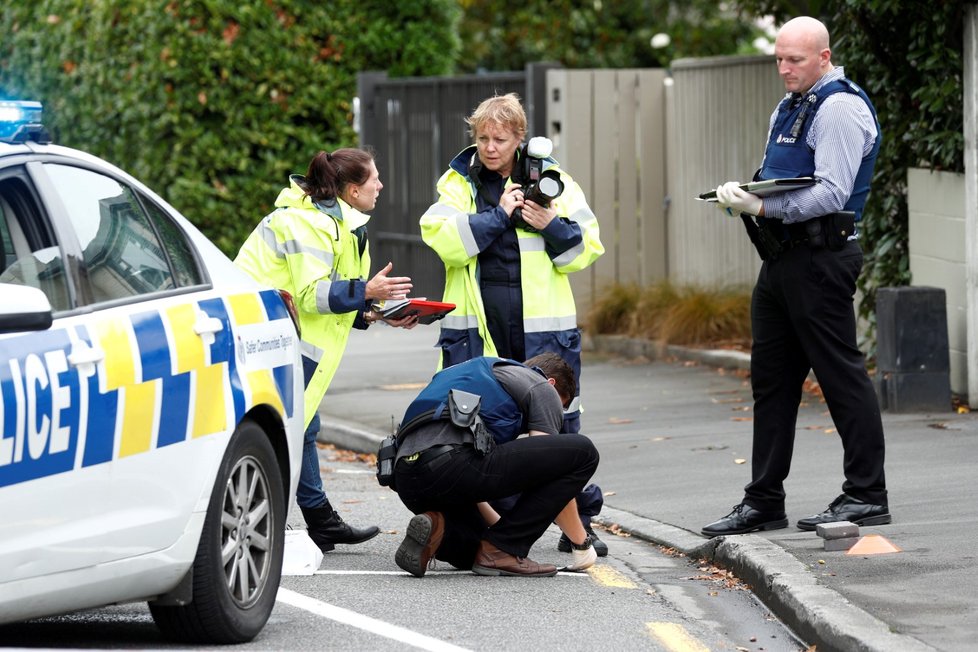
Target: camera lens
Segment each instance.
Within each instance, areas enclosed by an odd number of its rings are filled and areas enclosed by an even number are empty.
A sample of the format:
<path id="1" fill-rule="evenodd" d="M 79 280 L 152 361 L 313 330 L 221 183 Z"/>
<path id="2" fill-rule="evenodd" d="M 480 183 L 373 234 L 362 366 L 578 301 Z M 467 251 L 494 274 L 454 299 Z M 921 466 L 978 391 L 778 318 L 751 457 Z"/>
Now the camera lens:
<path id="1" fill-rule="evenodd" d="M 559 196 L 562 190 L 561 184 L 558 180 L 551 177 L 544 177 L 538 182 L 537 187 L 539 192 L 551 200 Z"/>

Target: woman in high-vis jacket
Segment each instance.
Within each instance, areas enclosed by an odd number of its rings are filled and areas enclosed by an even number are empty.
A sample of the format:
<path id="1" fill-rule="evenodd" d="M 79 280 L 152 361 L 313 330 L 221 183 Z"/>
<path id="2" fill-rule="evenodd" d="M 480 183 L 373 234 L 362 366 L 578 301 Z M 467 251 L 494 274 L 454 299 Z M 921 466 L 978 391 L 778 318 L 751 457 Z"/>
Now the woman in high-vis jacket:
<path id="1" fill-rule="evenodd" d="M 456 309 L 440 322 L 441 368 L 483 355 L 498 356 L 521 361 L 548 350 L 559 354 L 575 370 L 575 381 L 580 382 L 580 338 L 575 305 L 568 274 L 587 268 L 604 252 L 596 219 L 579 185 L 549 157 L 542 160 L 543 169 L 558 172 L 564 191 L 546 207 L 525 198 L 519 178 L 526 154 L 520 146 L 527 132 L 527 119 L 518 97 L 513 93 L 484 100 L 467 120 L 475 143 L 458 154 L 437 183 L 438 199 L 419 220 L 423 241 L 437 253 L 447 269 L 443 301 L 456 304 Z M 579 397 L 575 397 L 565 416 L 565 432 L 579 431 Z"/>
<path id="2" fill-rule="evenodd" d="M 520 147 L 527 134 L 527 118 L 517 95 L 512 93 L 485 99 L 466 120 L 475 143 L 457 154 L 437 183 L 438 199 L 419 220 L 423 241 L 437 253 L 445 265 L 446 283 L 442 300 L 458 307 L 440 322 L 441 369 L 478 356 L 497 356 L 522 361 L 547 351 L 559 354 L 574 370 L 575 382 L 580 389 L 581 339 L 569 274 L 589 267 L 603 252 L 598 222 L 578 184 L 547 153 L 532 161 L 533 148 Z M 540 174 L 558 175 L 563 191 L 546 206 L 524 196 L 533 179 L 527 177 L 528 163 L 533 163 Z M 600 490 L 592 485 L 578 500 L 586 526 L 590 532 L 589 517 L 600 509 Z M 565 411 L 563 432 L 577 433 L 580 429 L 580 398 L 578 394 Z M 602 541 L 596 542 L 599 554 L 608 552 Z"/>
<path id="3" fill-rule="evenodd" d="M 382 186 L 372 154 L 363 150 L 348 148 L 318 153 L 311 162 L 306 175 L 291 175 L 290 185 L 279 193 L 274 211 L 265 217 L 243 244 L 234 262 L 259 282 L 291 293 L 299 316 L 305 387 L 304 395 L 306 432 L 302 467 L 296 497 L 308 527 L 309 536 L 326 553 L 338 543 L 351 544 L 364 542 L 380 533 L 378 527 L 361 528 L 349 527 L 333 509 L 322 487 L 316 441 L 321 425 L 317 410 L 342 358 L 351 328 L 363 329 L 382 317 L 370 307 L 374 301 L 404 298 L 412 287 L 409 277 L 391 277 L 392 262 L 368 281 L 370 266 L 366 226 Z M 416 316 L 397 320 L 386 320 L 389 325 L 410 328 L 418 322 Z"/>

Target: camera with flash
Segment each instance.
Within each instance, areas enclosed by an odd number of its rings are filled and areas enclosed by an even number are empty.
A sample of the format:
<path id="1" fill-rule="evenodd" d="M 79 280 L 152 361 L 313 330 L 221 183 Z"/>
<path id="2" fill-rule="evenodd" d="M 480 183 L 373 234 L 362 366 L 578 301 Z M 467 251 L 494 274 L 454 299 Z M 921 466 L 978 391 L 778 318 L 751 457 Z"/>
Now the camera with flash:
<path id="1" fill-rule="evenodd" d="M 562 194 L 565 186 L 556 170 L 543 170 L 544 160 L 551 156 L 553 144 L 549 138 L 543 137 L 535 137 L 530 139 L 524 148 L 513 180 L 521 185 L 525 200 L 529 200 L 543 207 L 549 207 L 551 202 Z M 513 212 L 511 218 L 516 226 L 532 232 L 534 228 L 525 223 L 522 217 L 522 212 L 520 208 L 516 208 Z"/>

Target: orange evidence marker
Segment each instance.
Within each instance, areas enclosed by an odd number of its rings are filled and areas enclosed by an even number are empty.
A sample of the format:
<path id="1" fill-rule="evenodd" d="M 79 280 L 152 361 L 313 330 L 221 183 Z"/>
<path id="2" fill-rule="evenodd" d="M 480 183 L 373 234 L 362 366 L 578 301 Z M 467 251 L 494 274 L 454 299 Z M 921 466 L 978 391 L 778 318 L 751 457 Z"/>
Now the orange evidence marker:
<path id="1" fill-rule="evenodd" d="M 846 553 L 848 555 L 866 555 L 883 554 L 901 552 L 901 549 L 893 544 L 887 539 L 881 535 L 873 535 L 862 536 Z"/>

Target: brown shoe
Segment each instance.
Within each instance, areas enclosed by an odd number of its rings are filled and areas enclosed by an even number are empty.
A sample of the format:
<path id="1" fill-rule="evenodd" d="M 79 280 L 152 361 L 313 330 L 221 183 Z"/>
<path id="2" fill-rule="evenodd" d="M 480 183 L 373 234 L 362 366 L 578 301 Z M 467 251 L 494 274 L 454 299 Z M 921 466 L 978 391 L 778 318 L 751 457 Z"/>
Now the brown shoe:
<path id="1" fill-rule="evenodd" d="M 426 512 L 413 517 L 409 523 L 405 538 L 395 553 L 395 562 L 402 569 L 417 577 L 423 577 L 427 569 L 429 562 L 436 552 L 441 543 L 444 533 L 444 516 L 438 512 Z"/>
<path id="2" fill-rule="evenodd" d="M 517 557 L 503 551 L 487 541 L 483 540 L 480 544 L 472 568 L 473 572 L 479 575 L 490 576 L 517 576 L 540 577 L 551 577 L 557 574 L 557 567 L 550 564 L 540 564 L 529 559 L 521 557 Z"/>

